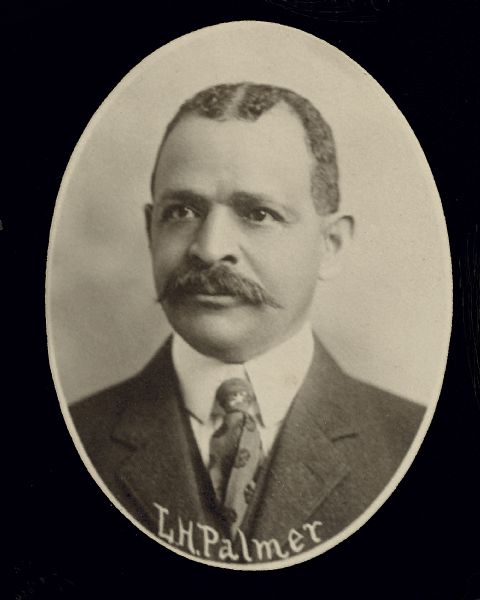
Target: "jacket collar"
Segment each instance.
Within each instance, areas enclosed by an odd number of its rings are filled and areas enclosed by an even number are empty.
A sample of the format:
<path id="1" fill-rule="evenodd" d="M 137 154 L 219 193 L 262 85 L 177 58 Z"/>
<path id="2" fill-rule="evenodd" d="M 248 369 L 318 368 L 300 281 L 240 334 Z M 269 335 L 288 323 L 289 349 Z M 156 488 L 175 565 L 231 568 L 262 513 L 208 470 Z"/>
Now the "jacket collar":
<path id="1" fill-rule="evenodd" d="M 350 471 L 348 461 L 335 442 L 358 434 L 355 422 L 344 403 L 344 391 L 347 378 L 317 339 L 314 358 L 309 372 L 293 404 L 275 444 L 257 509 L 252 511 L 251 536 L 260 540 L 275 537 L 281 544 L 285 543 L 290 529 L 302 526 Z M 283 532 L 283 537 L 278 535 L 279 530 Z"/>
<path id="2" fill-rule="evenodd" d="M 170 338 L 138 377 L 141 383 L 138 387 L 139 393 L 125 408 L 113 433 L 114 439 L 129 446 L 132 451 L 130 456 L 122 465 L 117 475 L 129 494 L 136 499 L 155 528 L 158 522 L 158 510 L 155 503 L 170 509 L 174 508 L 187 518 L 202 520 L 208 524 L 208 514 L 204 511 L 205 499 L 198 493 L 202 486 L 198 465 L 200 458 L 195 454 L 188 425 L 171 359 L 171 341 Z"/>
<path id="3" fill-rule="evenodd" d="M 284 543 L 291 528 L 302 526 L 345 476 L 349 471 L 348 462 L 336 445 L 336 440 L 358 434 L 350 411 L 342 402 L 346 377 L 320 343 L 316 340 L 313 361 L 307 376 L 292 405 L 273 449 L 263 489 L 252 508 L 252 520 L 248 525 L 251 535 L 259 540 L 274 537 Z M 154 525 L 158 522 L 158 512 L 153 503 L 176 509 L 187 518 L 208 524 L 212 521 L 207 508 L 210 501 L 209 492 L 202 481 L 200 457 L 195 455 L 193 438 L 182 401 L 171 358 L 171 340 L 169 340 L 139 376 L 141 383 L 141 393 L 125 409 L 113 434 L 115 439 L 131 447 L 132 453 L 122 466 L 118 475 L 130 494 L 137 499 Z M 278 530 L 284 531 L 284 539 L 278 539 Z"/>

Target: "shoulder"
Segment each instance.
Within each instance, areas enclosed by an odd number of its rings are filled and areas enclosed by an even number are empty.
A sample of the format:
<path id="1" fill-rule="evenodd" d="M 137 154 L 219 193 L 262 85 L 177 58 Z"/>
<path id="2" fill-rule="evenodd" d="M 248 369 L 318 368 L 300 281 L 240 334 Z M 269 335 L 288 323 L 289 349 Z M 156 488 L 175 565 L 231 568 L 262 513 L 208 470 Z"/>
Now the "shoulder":
<path id="1" fill-rule="evenodd" d="M 425 406 L 401 397 L 372 385 L 345 375 L 345 386 L 349 391 L 347 408 L 356 422 L 364 440 L 377 451 L 388 449 L 388 454 L 395 456 L 402 456 L 406 453 L 418 430 L 425 414 Z"/>
<path id="2" fill-rule="evenodd" d="M 170 358 L 170 343 L 166 342 L 141 371 L 131 377 L 97 392 L 74 403 L 70 408 L 72 419 L 79 435 L 84 442 L 93 436 L 99 436 L 104 437 L 111 429 L 114 423 L 118 422 L 127 407 L 133 403 L 137 402 L 139 398 L 149 395 L 153 390 L 158 388 L 166 373 L 170 374 L 172 368 Z"/>
<path id="3" fill-rule="evenodd" d="M 395 424 L 395 429 L 408 430 L 413 427 L 417 427 L 423 417 L 425 410 L 424 406 L 416 402 L 399 396 L 354 378 L 346 376 L 351 393 L 350 397 L 353 402 L 357 401 L 367 405 L 368 411 L 364 417 L 381 421 L 383 425 Z"/>
<path id="4" fill-rule="evenodd" d="M 73 404 L 70 408 L 70 412 L 76 428 L 81 437 L 87 434 L 90 430 L 102 428 L 108 431 L 111 423 L 119 418 L 130 398 L 133 398 L 141 383 L 141 375 L 138 374 L 133 377 L 115 385 L 109 387 L 83 399 Z"/>
<path id="5" fill-rule="evenodd" d="M 407 427 L 411 424 L 416 425 L 421 419 L 425 410 L 424 406 L 406 398 L 397 395 L 355 378 L 345 375 L 351 394 L 352 401 L 366 402 L 370 408 L 372 416 L 381 417 L 385 423 L 389 422 L 393 420 L 398 424 L 402 424 Z"/>
<path id="6" fill-rule="evenodd" d="M 380 424 L 384 427 L 395 429 L 400 436 L 404 433 L 408 434 L 412 429 L 416 429 L 422 420 L 425 410 L 423 405 L 395 394 L 353 377 L 344 371 L 320 341 L 316 339 L 314 359 L 310 372 L 310 378 L 319 388 L 320 393 L 326 395 L 331 404 L 339 408 L 346 418 L 352 419 L 363 428 Z"/>
<path id="7" fill-rule="evenodd" d="M 382 389 L 353 377 L 344 372 L 324 347 L 317 339 L 315 362 L 311 370 L 311 386 L 315 385 L 318 394 L 327 400 L 319 407 L 319 411 L 327 411 L 331 423 L 335 424 L 335 430 L 356 432 L 358 444 L 362 444 L 363 451 L 378 453 L 387 459 L 390 455 L 394 462 L 407 451 L 421 424 L 425 411 L 425 406 Z"/>

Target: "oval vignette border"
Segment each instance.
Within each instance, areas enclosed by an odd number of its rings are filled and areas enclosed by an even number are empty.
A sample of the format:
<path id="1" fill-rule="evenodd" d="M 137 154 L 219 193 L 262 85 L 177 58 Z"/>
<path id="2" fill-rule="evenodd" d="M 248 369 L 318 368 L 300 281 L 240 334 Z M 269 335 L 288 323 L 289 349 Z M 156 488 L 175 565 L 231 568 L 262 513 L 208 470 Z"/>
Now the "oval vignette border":
<path id="1" fill-rule="evenodd" d="M 48 354 L 54 382 L 63 415 L 74 444 L 90 474 L 113 505 L 139 529 L 149 537 L 166 548 L 185 558 L 207 565 L 236 570 L 273 570 L 294 565 L 319 556 L 352 535 L 372 517 L 391 495 L 410 467 L 423 441 L 433 417 L 442 387 L 448 353 L 452 322 L 452 284 L 451 261 L 446 223 L 437 189 L 426 158 L 414 133 L 394 102 L 380 84 L 357 63 L 342 51 L 321 39 L 296 28 L 263 21 L 237 21 L 205 27 L 182 36 L 159 48 L 140 62 L 117 84 L 91 118 L 73 152 L 63 177 L 57 199 L 51 228 L 48 252 L 46 280 L 46 303 Z M 423 420 L 407 453 L 389 483 L 366 510 L 344 530 L 312 549 L 280 560 L 250 564 L 225 563 L 196 557 L 164 542 L 131 517 L 104 484 L 87 455 L 72 420 L 62 385 L 53 342 L 51 307 L 51 293 L 52 249 L 55 243 L 60 211 L 65 200 L 65 191 L 71 176 L 76 171 L 78 159 L 90 140 L 90 134 L 100 122 L 112 103 L 139 76 L 158 61 L 168 60 L 168 55 L 192 41 L 221 31 L 255 30 L 262 35 L 268 36 L 269 32 L 283 30 L 285 37 L 300 38 L 320 46 L 356 76 L 367 76 L 369 86 L 374 89 L 379 102 L 389 103 L 398 112 L 397 121 L 405 125 L 412 147 L 416 146 L 416 159 L 425 165 L 425 178 L 430 196 L 439 199 L 435 204 L 437 222 L 444 228 L 440 236 L 449 261 L 449 269 L 443 285 L 448 285 L 448 311 L 450 318 L 448 323 L 442 323 L 449 331 L 443 334 L 443 364 L 438 370 L 439 377 L 432 389 L 432 393 Z M 343 170 L 340 157 L 339 162 L 341 191 Z M 289 87 L 288 76 L 284 86 Z"/>

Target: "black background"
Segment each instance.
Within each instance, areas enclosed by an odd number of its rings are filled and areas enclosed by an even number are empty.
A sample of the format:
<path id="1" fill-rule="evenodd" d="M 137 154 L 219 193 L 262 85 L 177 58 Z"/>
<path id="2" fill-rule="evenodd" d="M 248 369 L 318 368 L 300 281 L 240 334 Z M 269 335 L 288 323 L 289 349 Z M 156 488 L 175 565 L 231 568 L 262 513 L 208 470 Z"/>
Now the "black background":
<path id="1" fill-rule="evenodd" d="M 478 204 L 479 108 L 477 82 L 479 12 L 475 1 L 329 0 L 264 0 L 215 3 L 207 1 L 109 2 L 76 1 L 11 2 L 0 7 L 2 40 L 7 40 L 2 77 L 8 107 L 3 113 L 2 129 L 13 128 L 13 141 L 3 144 L 10 160 L 3 176 L 13 184 L 0 216 L 3 272 L 12 279 L 4 290 L 12 291 L 13 307 L 3 312 L 3 330 L 13 322 L 15 336 L 5 356 L 3 382 L 13 374 L 13 386 L 5 395 L 3 405 L 18 408 L 18 422 L 4 420 L 3 432 L 13 434 L 6 460 L 14 466 L 12 510 L 4 513 L 5 524 L 12 527 L 13 596 L 17 599 L 94 598 L 154 598 L 174 594 L 201 596 L 212 593 L 229 594 L 234 591 L 255 596 L 261 593 L 303 595 L 328 599 L 381 598 L 471 600 L 480 598 L 480 453 L 479 288 L 480 272 Z M 239 19 L 274 21 L 303 29 L 337 46 L 364 67 L 389 93 L 412 126 L 427 156 L 441 195 L 451 243 L 454 281 L 454 319 L 451 347 L 443 391 L 430 429 L 415 462 L 393 496 L 359 532 L 317 559 L 278 572 L 240 573 L 208 567 L 178 557 L 141 533 L 111 505 L 84 468 L 64 424 L 49 369 L 44 318 L 44 280 L 49 230 L 57 192 L 71 152 L 93 113 L 119 80 L 138 62 L 166 42 L 203 26 Z"/>

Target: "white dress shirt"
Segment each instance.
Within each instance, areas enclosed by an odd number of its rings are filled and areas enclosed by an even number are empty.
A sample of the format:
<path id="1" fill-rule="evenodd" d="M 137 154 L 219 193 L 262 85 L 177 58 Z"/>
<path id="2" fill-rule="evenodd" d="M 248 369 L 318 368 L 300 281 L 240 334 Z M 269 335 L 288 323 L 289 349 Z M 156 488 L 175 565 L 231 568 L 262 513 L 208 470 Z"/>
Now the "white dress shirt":
<path id="1" fill-rule="evenodd" d="M 204 465 L 208 465 L 210 439 L 215 430 L 221 425 L 222 418 L 211 416 L 217 389 L 224 381 L 235 377 L 246 378 L 252 386 L 260 409 L 260 416 L 257 423 L 265 456 L 272 446 L 283 420 L 309 369 L 313 356 L 314 342 L 310 324 L 306 323 L 299 332 L 283 343 L 243 364 L 231 364 L 200 354 L 190 346 L 177 334 L 173 335 L 172 354 L 173 362 L 185 404 L 190 416 L 191 425 Z"/>

